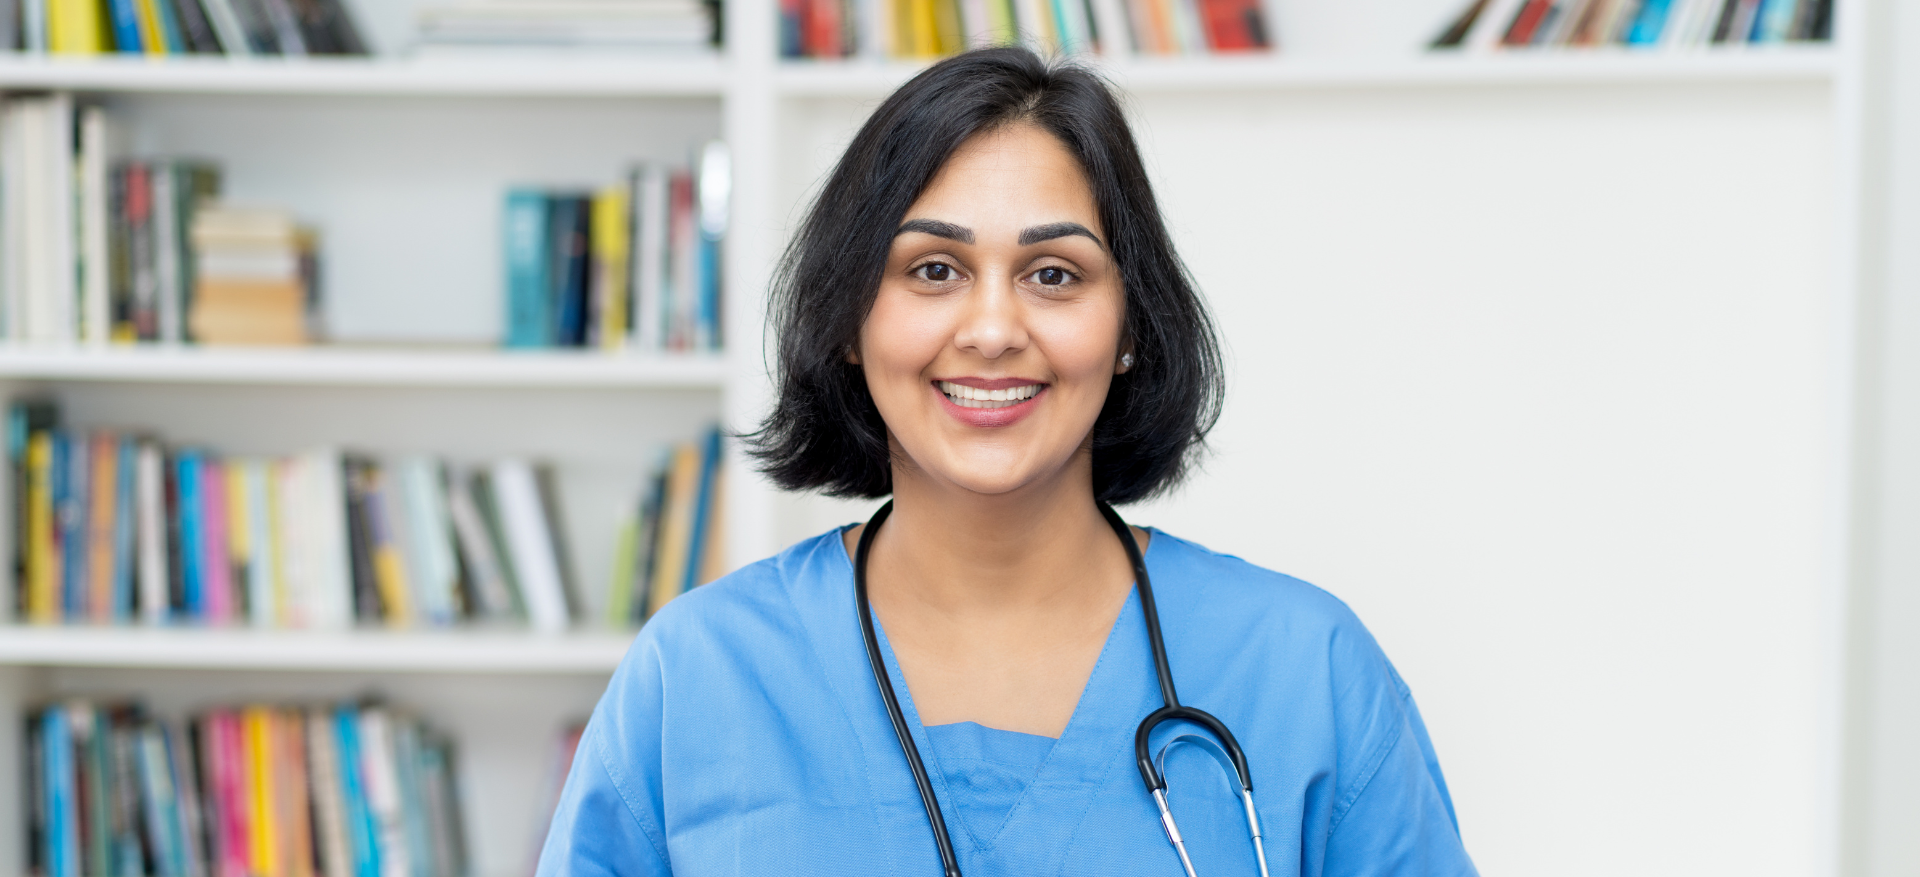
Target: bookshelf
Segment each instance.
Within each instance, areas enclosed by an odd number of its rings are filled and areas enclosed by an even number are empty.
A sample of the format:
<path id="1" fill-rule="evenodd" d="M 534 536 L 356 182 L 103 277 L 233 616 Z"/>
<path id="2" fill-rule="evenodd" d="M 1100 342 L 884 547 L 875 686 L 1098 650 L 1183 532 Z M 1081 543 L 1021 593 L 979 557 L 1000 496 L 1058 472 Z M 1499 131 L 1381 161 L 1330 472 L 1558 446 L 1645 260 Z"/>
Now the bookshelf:
<path id="1" fill-rule="evenodd" d="M 0 393 L 54 392 L 80 425 L 127 423 L 244 452 L 283 453 L 323 440 L 384 451 L 431 450 L 464 457 L 537 452 L 578 473 L 567 486 L 578 556 L 604 555 L 611 527 L 585 524 L 650 462 L 637 451 L 718 418 L 737 428 L 751 424 L 768 398 L 762 350 L 736 342 L 723 354 L 686 357 L 488 350 L 500 314 L 495 215 L 509 182 L 599 182 L 633 159 L 671 159 L 697 139 L 722 135 L 733 147 L 735 187 L 727 254 L 726 336 L 736 341 L 760 337 L 760 291 L 792 220 L 855 123 L 920 64 L 776 59 L 772 3 L 728 2 L 724 56 L 674 60 L 561 59 L 413 60 L 399 56 L 409 4 L 363 4 L 380 58 L 323 60 L 77 60 L 0 57 L 0 91 L 62 90 L 100 98 L 124 114 L 140 151 L 210 155 L 226 162 L 236 197 L 292 205 L 327 230 L 330 323 L 353 344 L 300 350 L 0 348 Z M 511 631 L 309 633 L 247 630 L 32 628 L 0 624 L 0 759 L 19 764 L 19 713 L 48 696 L 139 692 L 160 711 L 255 698 L 290 701 L 378 692 L 420 711 L 459 739 L 477 877 L 523 873 L 536 838 L 533 805 L 560 724 L 589 711 L 631 635 L 596 629 L 545 638 Z M 1203 153 L 1176 129 L 1179 103 L 1243 101 L 1278 114 L 1353 94 L 1383 126 L 1410 110 L 1470 108 L 1479 115 L 1463 123 L 1501 132 L 1557 98 L 1657 102 L 1659 110 L 1626 122 L 1658 129 L 1658 114 L 1783 98 L 1813 107 L 1785 123 L 1798 135 L 1834 138 L 1843 156 L 1834 195 L 1843 213 L 1857 193 L 1844 152 L 1861 122 L 1846 109 L 1858 98 L 1860 63 L 1848 23 L 1834 45 L 1648 54 L 1623 50 L 1465 57 L 1427 55 L 1417 47 L 1456 6 L 1453 0 L 1381 0 L 1357 5 L 1277 0 L 1274 18 L 1284 48 L 1270 57 L 1103 58 L 1100 65 L 1136 97 L 1155 174 Z M 1496 801 L 1530 798 L 1499 757 L 1473 749 L 1471 722 L 1436 705 L 1474 701 L 1447 692 L 1432 669 L 1416 680 L 1440 742 L 1483 869 L 1542 873 L 1521 849 L 1526 823 Z M 856 515 L 844 504 L 778 497 L 734 459 L 727 501 L 729 556 L 738 565 Z M 0 873 L 16 873 L 24 856 L 19 785 L 0 781 Z M 1371 608 L 1365 616 L 1420 669 L 1423 642 Z M 1837 632 L 1813 621 L 1816 659 L 1838 652 Z M 1836 819 L 1827 786 L 1810 788 L 1814 821 Z M 1205 281 L 1220 276 L 1204 240 L 1190 252 Z M 1219 202 L 1191 198 L 1176 223 Z M 1227 330 L 1243 355 L 1255 341 Z M 1540 846 L 1569 840 L 1542 830 Z M 1380 32 L 1382 15 L 1406 23 Z"/>

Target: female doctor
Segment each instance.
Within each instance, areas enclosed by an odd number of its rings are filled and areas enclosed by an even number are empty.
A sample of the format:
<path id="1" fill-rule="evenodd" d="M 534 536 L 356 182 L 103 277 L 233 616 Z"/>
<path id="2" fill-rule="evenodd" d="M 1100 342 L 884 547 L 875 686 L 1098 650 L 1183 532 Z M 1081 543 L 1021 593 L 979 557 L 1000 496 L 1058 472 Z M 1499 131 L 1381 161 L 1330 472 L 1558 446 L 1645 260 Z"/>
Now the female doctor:
<path id="1" fill-rule="evenodd" d="M 1112 92 L 1094 75 L 1014 48 L 970 52 L 928 68 L 885 101 L 858 132 L 793 241 L 775 288 L 779 398 L 752 447 L 781 486 L 893 501 L 869 522 L 812 538 L 671 602 L 644 627 L 586 727 L 540 860 L 540 875 L 1448 875 L 1473 875 L 1436 757 L 1408 688 L 1350 609 L 1325 591 L 1158 531 L 1126 527 L 1110 507 L 1162 494 L 1179 483 L 1219 410 L 1223 371 L 1209 317 L 1168 237 L 1126 120 Z"/>

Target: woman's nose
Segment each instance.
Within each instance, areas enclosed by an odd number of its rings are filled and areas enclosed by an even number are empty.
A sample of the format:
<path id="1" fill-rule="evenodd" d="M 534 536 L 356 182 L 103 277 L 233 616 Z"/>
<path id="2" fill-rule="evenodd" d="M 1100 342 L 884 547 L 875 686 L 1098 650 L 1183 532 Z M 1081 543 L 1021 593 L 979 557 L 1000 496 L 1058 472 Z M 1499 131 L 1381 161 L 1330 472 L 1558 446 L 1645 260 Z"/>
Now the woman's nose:
<path id="1" fill-rule="evenodd" d="M 993 275 L 976 281 L 969 291 L 956 328 L 954 343 L 961 349 L 970 351 L 988 360 L 996 359 L 1009 352 L 1024 348 L 1028 342 L 1023 314 L 1012 279 Z"/>

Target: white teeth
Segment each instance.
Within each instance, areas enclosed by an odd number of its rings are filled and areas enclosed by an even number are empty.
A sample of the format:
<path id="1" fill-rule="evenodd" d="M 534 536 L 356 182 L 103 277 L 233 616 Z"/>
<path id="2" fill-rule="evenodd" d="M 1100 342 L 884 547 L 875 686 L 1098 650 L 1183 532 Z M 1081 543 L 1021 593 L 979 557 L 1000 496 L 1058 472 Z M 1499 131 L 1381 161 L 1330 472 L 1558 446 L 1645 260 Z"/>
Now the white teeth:
<path id="1" fill-rule="evenodd" d="M 937 386 L 953 403 L 961 407 L 994 409 L 1008 407 L 1037 395 L 1043 384 L 1029 384 L 1011 388 L 988 390 L 971 387 L 948 381 L 940 381 Z"/>

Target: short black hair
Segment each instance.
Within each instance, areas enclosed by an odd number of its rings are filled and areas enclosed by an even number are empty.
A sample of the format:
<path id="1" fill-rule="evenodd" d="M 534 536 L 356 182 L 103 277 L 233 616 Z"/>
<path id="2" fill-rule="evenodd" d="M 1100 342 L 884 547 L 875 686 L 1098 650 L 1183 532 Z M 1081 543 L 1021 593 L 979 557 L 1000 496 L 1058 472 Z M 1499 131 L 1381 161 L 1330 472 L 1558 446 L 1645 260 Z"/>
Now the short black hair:
<path id="1" fill-rule="evenodd" d="M 956 149 L 974 135 L 1016 124 L 1031 124 L 1051 133 L 1075 156 L 1088 179 L 1125 294 L 1124 337 L 1134 357 L 1131 369 L 1115 377 L 1092 434 L 1093 491 L 1098 500 L 1121 505 L 1162 494 L 1182 481 L 1218 416 L 1224 393 L 1223 360 L 1208 311 L 1171 242 L 1122 107 L 1103 78 L 1071 62 L 1046 61 L 1022 47 L 970 51 L 934 64 L 890 95 L 863 125 L 817 196 L 775 273 L 768 316 L 776 336 L 777 405 L 746 444 L 771 479 L 786 489 L 811 489 L 841 497 L 878 498 L 892 493 L 888 433 L 859 368 L 846 359 L 875 300 L 899 223 Z"/>

